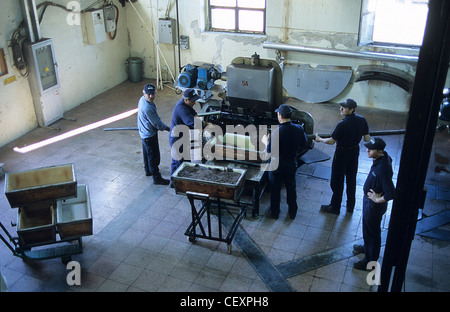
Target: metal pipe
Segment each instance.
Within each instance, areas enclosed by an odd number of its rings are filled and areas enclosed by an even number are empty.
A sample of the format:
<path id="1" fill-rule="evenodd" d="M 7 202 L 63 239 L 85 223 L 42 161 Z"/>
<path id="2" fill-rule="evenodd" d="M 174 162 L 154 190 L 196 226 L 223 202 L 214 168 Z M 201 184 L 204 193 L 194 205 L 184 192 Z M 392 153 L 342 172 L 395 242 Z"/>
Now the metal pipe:
<path id="1" fill-rule="evenodd" d="M 107 131 L 125 130 L 138 130 L 138 128 L 136 127 L 118 127 L 116 128 L 105 128 L 102 130 Z"/>
<path id="2" fill-rule="evenodd" d="M 42 37 L 41 34 L 39 21 L 39 17 L 38 17 L 36 5 L 35 0 L 31 0 L 31 16 L 33 19 L 32 23 L 34 27 L 35 34 L 37 41 L 40 41 Z"/>
<path id="3" fill-rule="evenodd" d="M 369 132 L 369 135 L 372 136 L 380 136 L 395 135 L 399 135 L 406 134 L 406 129 L 401 129 L 403 130 L 389 130 L 377 131 L 373 131 Z M 327 138 L 331 137 L 331 134 L 317 134 L 322 138 Z M 307 135 L 308 139 L 313 139 L 315 138 L 315 134 L 311 134 Z"/>
<path id="4" fill-rule="evenodd" d="M 31 43 L 33 43 L 35 42 L 34 29 L 31 22 L 29 6 L 28 0 L 23 0 L 21 1 L 23 14 L 26 21 L 28 27 L 28 31 Z"/>
<path id="5" fill-rule="evenodd" d="M 327 55 L 332 56 L 353 58 L 374 60 L 377 61 L 385 61 L 405 63 L 412 65 L 416 65 L 418 61 L 418 56 L 397 55 L 393 54 L 372 52 L 358 52 L 338 50 L 319 48 L 292 45 L 280 43 L 267 42 L 263 42 L 263 48 L 304 53 Z"/>

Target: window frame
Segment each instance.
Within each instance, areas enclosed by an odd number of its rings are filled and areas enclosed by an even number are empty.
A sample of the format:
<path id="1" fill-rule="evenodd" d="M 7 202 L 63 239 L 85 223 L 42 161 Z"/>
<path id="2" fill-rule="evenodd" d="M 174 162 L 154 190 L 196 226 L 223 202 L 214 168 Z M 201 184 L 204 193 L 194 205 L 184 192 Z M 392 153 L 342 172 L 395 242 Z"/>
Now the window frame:
<path id="1" fill-rule="evenodd" d="M 232 33 L 247 34 L 266 35 L 266 18 L 267 0 L 264 1 L 264 8 L 257 8 L 239 7 L 237 0 L 236 0 L 236 4 L 234 7 L 228 6 L 211 5 L 210 0 L 207 1 L 208 9 L 208 20 L 207 25 L 208 31 L 217 32 L 225 32 Z M 263 14 L 263 31 L 239 30 L 239 10 L 262 12 Z M 231 29 L 213 28 L 212 25 L 212 9 L 230 9 L 235 11 L 235 28 Z"/>
<path id="2" fill-rule="evenodd" d="M 377 46 L 384 47 L 403 48 L 420 49 L 421 45 L 398 43 L 379 41 L 374 41 L 373 37 L 375 25 L 375 21 L 376 11 L 369 11 L 368 8 L 369 4 L 367 3 L 372 0 L 361 0 L 361 6 L 359 23 L 358 36 L 358 46 Z"/>

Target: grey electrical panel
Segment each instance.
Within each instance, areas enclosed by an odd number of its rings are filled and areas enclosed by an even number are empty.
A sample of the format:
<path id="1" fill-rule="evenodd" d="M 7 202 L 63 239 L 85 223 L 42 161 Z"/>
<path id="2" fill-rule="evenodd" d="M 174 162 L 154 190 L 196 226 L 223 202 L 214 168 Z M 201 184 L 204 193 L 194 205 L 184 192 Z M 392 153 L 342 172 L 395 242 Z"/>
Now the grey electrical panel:
<path id="1" fill-rule="evenodd" d="M 174 19 L 159 19 L 159 43 L 161 43 L 176 44 L 177 40 L 176 39 L 176 23 Z"/>
<path id="2" fill-rule="evenodd" d="M 32 94 L 37 119 L 39 126 L 47 126 L 63 117 L 63 110 L 61 98 L 59 91 L 59 80 L 56 62 L 54 55 L 53 45 L 51 39 L 44 39 L 35 43 L 25 43 L 25 56 L 28 62 L 30 75 L 29 76 L 30 89 Z"/>

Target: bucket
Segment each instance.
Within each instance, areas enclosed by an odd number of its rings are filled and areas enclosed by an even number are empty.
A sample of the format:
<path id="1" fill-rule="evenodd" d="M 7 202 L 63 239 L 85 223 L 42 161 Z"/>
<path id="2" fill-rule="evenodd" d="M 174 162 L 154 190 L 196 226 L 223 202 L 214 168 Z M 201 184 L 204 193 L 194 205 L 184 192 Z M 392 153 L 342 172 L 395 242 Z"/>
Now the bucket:
<path id="1" fill-rule="evenodd" d="M 144 63 L 142 59 L 137 57 L 130 57 L 129 59 L 128 57 L 126 64 L 128 67 L 128 77 L 131 82 L 138 82 L 142 81 L 143 73 L 143 63 Z"/>

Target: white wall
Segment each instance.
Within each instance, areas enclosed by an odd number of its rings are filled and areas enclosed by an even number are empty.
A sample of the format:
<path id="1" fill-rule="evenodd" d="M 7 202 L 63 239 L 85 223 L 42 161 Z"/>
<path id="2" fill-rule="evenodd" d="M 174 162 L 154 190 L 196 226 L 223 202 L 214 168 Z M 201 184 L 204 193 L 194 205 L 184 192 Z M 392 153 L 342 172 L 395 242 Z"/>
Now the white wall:
<path id="1" fill-rule="evenodd" d="M 28 81 L 26 78 L 22 78 L 18 72 L 13 67 L 12 56 L 8 47 L 10 38 L 14 29 L 16 29 L 22 19 L 21 9 L 17 0 L 3 0 L 0 5 L 0 48 L 3 48 L 5 52 L 5 57 L 9 73 L 0 77 L 0 147 L 13 139 L 21 136 L 36 127 L 37 123 L 36 119 Z M 5 85 L 5 79 L 9 78 L 13 78 L 16 77 L 16 81 Z"/>
<path id="2" fill-rule="evenodd" d="M 125 10 L 118 1 L 113 1 L 119 7 L 119 15 L 118 32 L 115 40 L 107 39 L 103 42 L 93 45 L 86 44 L 83 39 L 82 23 L 71 25 L 67 22 L 68 12 L 60 8 L 49 6 L 40 25 L 42 38 L 52 38 L 60 81 L 60 92 L 63 108 L 65 112 L 85 102 L 93 97 L 126 80 L 127 76 L 125 62 L 129 55 L 127 20 Z M 9 47 L 11 35 L 23 18 L 19 0 L 3 0 L 0 4 L 0 48 L 4 48 L 6 55 L 8 74 L 0 77 L 0 147 L 37 127 L 37 123 L 30 91 L 28 79 L 21 76 L 19 72 L 13 67 L 12 53 Z M 88 0 L 79 0 L 81 10 L 94 2 Z M 4 86 L 4 80 L 16 76 L 16 81 Z M 66 6 L 69 0 L 58 0 L 57 3 Z M 37 5 L 43 1 L 36 1 Z"/>
<path id="3" fill-rule="evenodd" d="M 126 15 L 120 4 L 116 2 L 119 9 L 119 19 L 116 36 L 114 41 L 107 37 L 105 41 L 95 44 L 88 44 L 86 38 L 84 38 L 82 28 L 85 24 L 81 20 L 79 25 L 69 25 L 66 20 L 68 13 L 60 8 L 49 6 L 46 11 L 41 26 L 42 37 L 52 38 L 57 62 L 60 80 L 60 90 L 64 111 L 67 111 L 120 83 L 127 79 L 125 62 L 129 55 L 127 26 Z M 82 0 L 81 9 L 94 1 Z M 57 2 L 66 5 L 69 0 L 61 1 Z"/>

